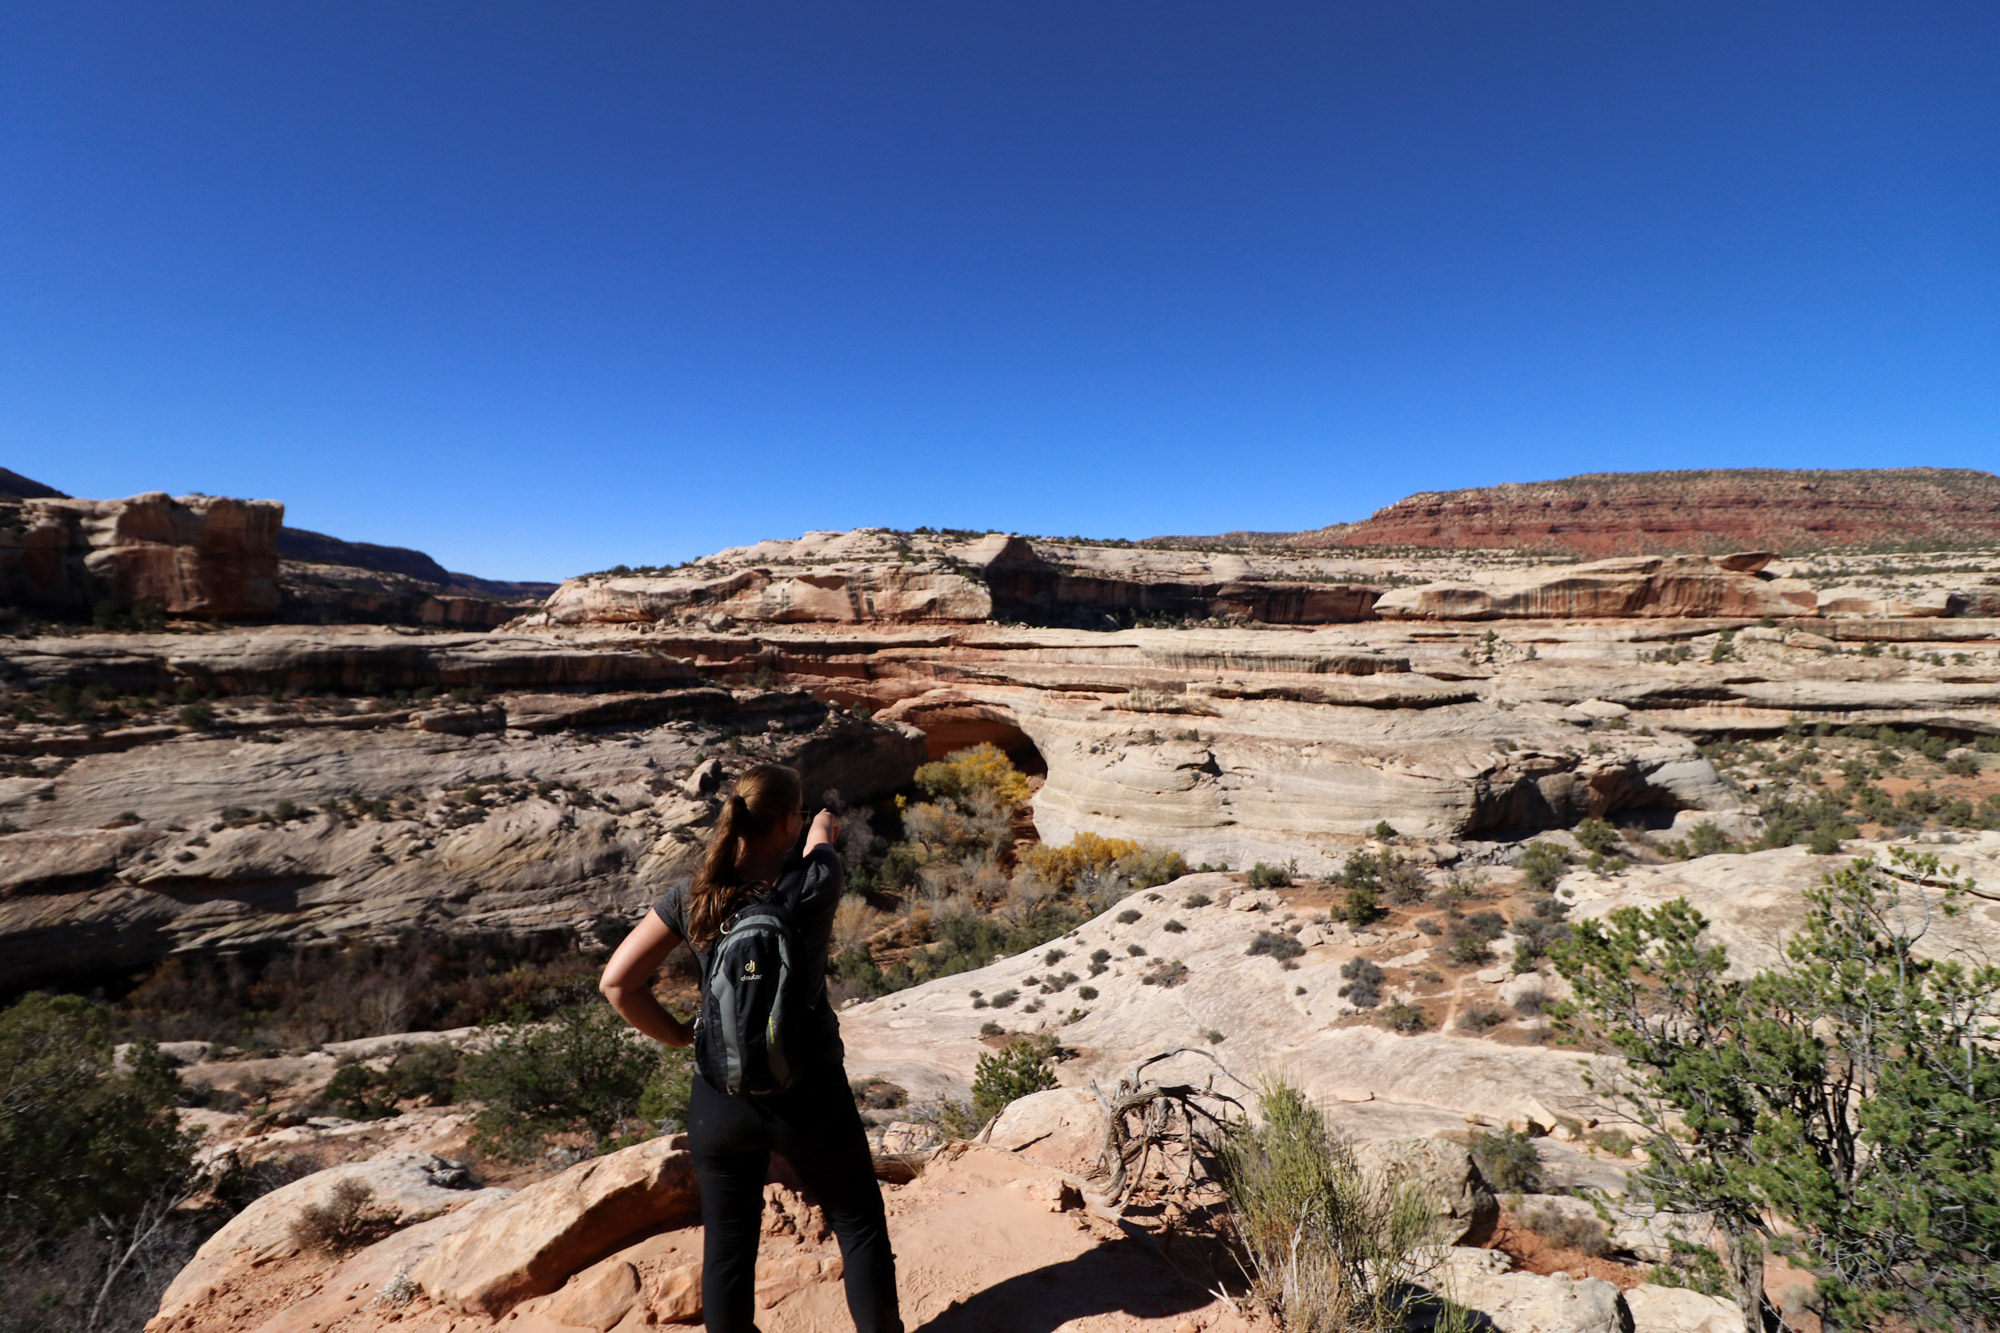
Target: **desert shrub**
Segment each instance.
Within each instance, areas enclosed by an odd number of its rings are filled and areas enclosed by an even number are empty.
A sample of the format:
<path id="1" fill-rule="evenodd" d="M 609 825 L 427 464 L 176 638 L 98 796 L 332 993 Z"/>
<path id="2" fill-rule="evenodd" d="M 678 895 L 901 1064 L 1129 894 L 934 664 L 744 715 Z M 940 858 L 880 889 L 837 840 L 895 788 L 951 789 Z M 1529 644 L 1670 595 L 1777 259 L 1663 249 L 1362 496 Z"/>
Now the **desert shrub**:
<path id="1" fill-rule="evenodd" d="M 1732 1283 L 1721 1256 L 1709 1246 L 1696 1244 L 1678 1236 L 1670 1236 L 1669 1241 L 1669 1254 L 1666 1261 L 1651 1268 L 1645 1276 L 1645 1283 L 1658 1286 L 1686 1288 L 1711 1296 L 1726 1296 L 1731 1293 Z"/>
<path id="2" fill-rule="evenodd" d="M 1305 953 L 1305 948 L 1296 937 L 1282 931 L 1259 930 L 1246 950 L 1248 956 L 1268 956 L 1280 961 L 1301 956 Z"/>
<path id="3" fill-rule="evenodd" d="M 1570 926 L 1557 914 L 1544 914 L 1538 912 L 1517 918 L 1512 926 L 1517 939 L 1513 964 L 1515 972 L 1528 972 L 1533 970 L 1540 959 L 1546 955 L 1550 946 L 1569 937 Z"/>
<path id="4" fill-rule="evenodd" d="M 985 793 L 1009 808 L 1029 800 L 1030 791 L 1027 779 L 997 747 L 983 743 L 947 755 L 944 759 L 918 766 L 913 778 L 915 785 L 934 800 L 958 800 Z"/>
<path id="5" fill-rule="evenodd" d="M 1218 1174 L 1229 1201 L 1229 1225 L 1256 1296 L 1288 1333 L 1346 1333 L 1402 1329 L 1419 1290 L 1441 1258 L 1442 1218 L 1421 1185 L 1394 1173 L 1363 1173 L 1347 1143 L 1329 1130 L 1322 1115 L 1296 1088 L 1276 1083 L 1260 1094 L 1258 1123 L 1234 1123 L 1220 1146 Z"/>
<path id="6" fill-rule="evenodd" d="M 1099 994 L 1096 988 L 1087 985 L 1078 987 L 1077 993 L 1078 997 L 1086 1001 L 1091 1001 L 1097 999 Z"/>
<path id="7" fill-rule="evenodd" d="M 1668 844 L 1668 850 L 1681 859 L 1690 859 L 1715 854 L 1741 850 L 1732 839 L 1711 821 L 1705 820 L 1693 825 L 1686 838 Z"/>
<path id="8" fill-rule="evenodd" d="M 1485 910 L 1451 922 L 1447 932 L 1449 940 L 1448 955 L 1455 964 L 1468 965 L 1490 960 L 1491 956 L 1490 943 L 1506 932 L 1506 921 L 1496 912 Z"/>
<path id="9" fill-rule="evenodd" d="M 177 717 L 180 725 L 198 730 L 204 730 L 212 726 L 216 719 L 216 711 L 212 704 L 204 700 L 198 700 L 178 708 Z"/>
<path id="10" fill-rule="evenodd" d="M 1337 994 L 1359 1008 L 1373 1008 L 1380 1000 L 1379 988 L 1384 976 L 1379 966 L 1361 955 L 1356 955 L 1341 966 L 1340 973 L 1347 982 L 1338 989 Z"/>
<path id="11" fill-rule="evenodd" d="M 1209 895 L 1201 892 L 1196 892 L 1189 895 L 1183 902 L 1183 906 L 1190 909 L 1204 907 L 1210 905 L 1213 900 Z"/>
<path id="12" fill-rule="evenodd" d="M 1973 754 L 1962 751 L 1950 754 L 1944 762 L 1944 771 L 1949 775 L 1957 777 L 1974 777 L 1978 775 L 1980 767 L 1976 758 Z"/>
<path id="13" fill-rule="evenodd" d="M 835 910 L 831 938 L 831 943 L 835 952 L 861 947 L 887 922 L 888 914 L 877 911 L 858 895 L 843 898 Z"/>
<path id="14" fill-rule="evenodd" d="M 908 806 L 902 813 L 903 838 L 891 852 L 901 851 L 911 867 L 906 873 L 899 865 L 893 870 L 887 857 L 880 873 L 886 888 L 893 873 L 904 882 L 896 887 L 908 887 L 925 868 L 936 867 L 948 872 L 991 861 L 1011 839 L 1011 808 L 967 797 L 964 801 L 923 802 Z"/>
<path id="15" fill-rule="evenodd" d="M 1637 1144 L 1632 1136 L 1619 1129 L 1605 1129 L 1592 1132 L 1587 1141 L 1595 1148 L 1616 1157 L 1629 1157 Z"/>
<path id="16" fill-rule="evenodd" d="M 379 1119 L 395 1115 L 397 1111 L 394 1101 L 380 1089 L 380 1073 L 364 1064 L 352 1063 L 339 1067 L 320 1095 L 318 1101 L 320 1108 L 333 1114 L 357 1120 Z"/>
<path id="17" fill-rule="evenodd" d="M 1467 902 L 1483 898 L 1486 894 L 1487 878 L 1485 871 L 1478 868 L 1465 869 L 1453 869 L 1447 876 L 1446 884 L 1440 895 L 1454 908 Z"/>
<path id="18" fill-rule="evenodd" d="M 1561 1208 L 1547 1200 L 1531 1200 L 1523 1205 L 1516 1215 L 1522 1226 L 1552 1245 L 1591 1257 L 1600 1257 L 1610 1252 L 1611 1246 L 1608 1229 L 1597 1217 Z"/>
<path id="19" fill-rule="evenodd" d="M 1579 845 L 1589 852 L 1607 855 L 1619 841 L 1617 830 L 1606 821 L 1596 817 L 1589 817 L 1579 822 L 1572 832 Z"/>
<path id="20" fill-rule="evenodd" d="M 650 1133 L 671 1132 L 687 1128 L 693 1076 L 692 1049 L 666 1047 L 658 1051 L 658 1064 L 641 1093 L 638 1106 L 638 1116 Z M 899 1094 L 903 1091 L 892 1084 L 880 1083 L 881 1088 L 893 1089 Z"/>
<path id="21" fill-rule="evenodd" d="M 1128 908 L 1119 912 L 1115 920 L 1120 924 L 1131 924 L 1141 919 L 1141 913 L 1135 909 Z"/>
<path id="22" fill-rule="evenodd" d="M 372 1242 L 394 1227 L 394 1218 L 372 1208 L 373 1190 L 366 1183 L 350 1177 L 337 1182 L 322 1203 L 303 1207 L 290 1226 L 290 1238 L 306 1252 L 329 1256 L 340 1256 Z"/>
<path id="23" fill-rule="evenodd" d="M 1163 884 L 1186 873 L 1186 864 L 1178 853 L 1147 847 L 1127 839 L 1105 838 L 1086 832 L 1077 834 L 1061 848 L 1043 845 L 1030 848 L 1023 858 L 1024 868 L 1043 882 L 1059 890 L 1075 890 L 1093 878 L 1116 877 L 1122 887 L 1145 888 Z"/>
<path id="24" fill-rule="evenodd" d="M 1054 1070 L 1055 1043 L 1051 1037 L 1021 1038 L 1010 1043 L 999 1052 L 980 1055 L 975 1069 L 972 1108 L 974 1120 L 985 1123 L 1018 1098 L 1057 1086 Z"/>
<path id="25" fill-rule="evenodd" d="M 1495 1133 L 1476 1131 L 1470 1136 L 1468 1148 L 1481 1173 L 1494 1190 L 1505 1193 L 1539 1193 L 1541 1182 L 1539 1153 L 1534 1140 L 1522 1130 L 1508 1129 Z"/>
<path id="26" fill-rule="evenodd" d="M 466 1060 L 459 1079 L 460 1092 L 486 1105 L 475 1119 L 474 1147 L 511 1160 L 530 1159 L 553 1135 L 584 1133 L 600 1148 L 640 1113 L 640 1101 L 662 1062 L 661 1047 L 635 1039 L 622 1019 L 606 1005 L 585 1003 L 561 1012 L 548 1022 L 505 1025 L 494 1048 Z"/>
<path id="27" fill-rule="evenodd" d="M 1156 959 L 1141 977 L 1141 984 L 1169 989 L 1181 984 L 1188 978 L 1189 970 L 1184 962 L 1177 960 Z"/>
<path id="28" fill-rule="evenodd" d="M 865 947 L 855 946 L 833 953 L 829 963 L 829 981 L 838 998 L 873 998 L 888 992 L 885 974 Z"/>
<path id="29" fill-rule="evenodd" d="M 1422 934 L 1429 936 L 1438 936 L 1441 932 L 1441 928 L 1435 918 L 1426 917 L 1419 919 L 1413 923 L 1415 928 Z"/>
<path id="30" fill-rule="evenodd" d="M 1421 870 L 1393 851 L 1385 850 L 1379 853 L 1359 850 L 1349 855 L 1336 882 L 1349 889 L 1351 899 L 1355 890 L 1363 890 L 1396 903 L 1405 904 L 1420 901 L 1426 892 Z"/>
<path id="31" fill-rule="evenodd" d="M 1519 994 L 1512 1004 L 1516 1015 L 1525 1018 L 1539 1017 L 1548 1009 L 1549 1002 L 1544 992 L 1540 990 L 1525 990 Z"/>
<path id="32" fill-rule="evenodd" d="M 1682 899 L 1581 924 L 1555 956 L 1576 997 L 1561 1013 L 1626 1056 L 1634 1078 L 1618 1087 L 1616 1107 L 1647 1134 L 1646 1190 L 1667 1211 L 1709 1211 L 1721 1240 L 1732 1293 L 1747 1310 L 1764 1301 L 1760 1257 L 1774 1233 L 1793 1262 L 1814 1272 L 1829 1322 L 1845 1327 L 1987 1327 L 2000 1303 L 2000 1235 L 1987 1219 L 2000 1214 L 1999 1061 L 1991 1042 L 2000 1007 L 2000 968 L 1977 958 L 1922 956 L 1917 946 L 1942 915 L 1961 911 L 1973 884 L 1935 857 L 1893 847 L 1889 865 L 1858 858 L 1805 891 L 1805 918 L 1775 969 L 1734 977 L 1726 950 L 1706 939 L 1708 921 Z M 1672 1132 L 1689 1123 L 1700 1131 L 1683 1139 Z"/>
<path id="33" fill-rule="evenodd" d="M 0 1254 L 45 1244 L 98 1219 L 124 1220 L 192 1174 L 194 1138 L 179 1132 L 170 1110 L 181 1096 L 180 1081 L 149 1041 L 132 1051 L 128 1073 L 113 1070 L 112 1017 L 104 1007 L 77 997 L 31 993 L 0 1013 L 0 1200 Z"/>
<path id="34" fill-rule="evenodd" d="M 1411 1034 L 1427 1030 L 1430 1025 L 1429 1019 L 1419 1007 L 1397 1000 L 1382 1008 L 1380 1015 L 1381 1022 L 1393 1031 L 1404 1034 Z"/>
<path id="35" fill-rule="evenodd" d="M 850 1080 L 850 1089 L 861 1107 L 873 1110 L 886 1110 L 904 1106 L 908 1101 L 907 1090 L 891 1082 L 878 1078 L 870 1078 L 866 1080 Z"/>
<path id="36" fill-rule="evenodd" d="M 488 1023 L 516 1014 L 542 1018 L 593 992 L 603 956 L 578 948 L 578 935 L 566 931 L 527 936 L 420 931 L 389 940 L 246 956 L 174 957 L 161 963 L 127 994 L 114 1013 L 126 1036 L 169 1040 L 202 1039 L 250 1047 L 297 1047 L 399 1031 L 437 1030 Z"/>
<path id="37" fill-rule="evenodd" d="M 1526 848 L 1520 864 L 1530 886 L 1544 892 L 1553 889 L 1567 871 L 1570 863 L 1568 853 L 1557 844 L 1535 841 Z"/>
<path id="38" fill-rule="evenodd" d="M 1473 913 L 1454 925 L 1453 934 L 1471 936 L 1489 942 L 1496 939 L 1507 931 L 1507 922 L 1498 912 L 1486 910 Z"/>
<path id="39" fill-rule="evenodd" d="M 1384 914 L 1373 889 L 1358 886 L 1347 890 L 1343 905 L 1343 917 L 1349 926 L 1356 929 L 1362 929 L 1376 921 Z"/>
<path id="40" fill-rule="evenodd" d="M 1106 949 L 1100 948 L 1093 951 L 1089 960 L 1089 974 L 1093 977 L 1100 975 L 1108 969 L 1111 953 Z"/>
<path id="41" fill-rule="evenodd" d="M 1505 1021 L 1504 1017 L 1496 1011 L 1483 1005 L 1473 1004 L 1461 1011 L 1455 1025 L 1459 1030 L 1475 1034 L 1482 1033 Z"/>
<path id="42" fill-rule="evenodd" d="M 1019 990 L 1009 988 L 995 994 L 991 999 L 991 1005 L 995 1008 L 1008 1008 L 1019 998 Z"/>
<path id="43" fill-rule="evenodd" d="M 1249 885 L 1254 888 L 1272 888 L 1290 886 L 1297 872 L 1296 860 L 1282 866 L 1269 864 L 1261 861 L 1254 864 L 1247 875 Z"/>
<path id="44" fill-rule="evenodd" d="M 397 1054 L 384 1072 L 385 1085 L 392 1095 L 401 1100 L 416 1100 L 431 1105 L 448 1105 L 454 1101 L 457 1072 L 462 1061 L 460 1053 L 448 1043 L 425 1043 L 407 1048 Z"/>
<path id="45" fill-rule="evenodd" d="M 1162 924 L 1162 929 L 1170 933 L 1184 933 L 1186 929 L 1185 925 L 1176 919 L 1170 919 Z"/>
<path id="46" fill-rule="evenodd" d="M 1451 938 L 1446 952 L 1453 963 L 1466 966 L 1491 960 L 1492 954 L 1489 941 L 1476 935 L 1466 934 Z"/>

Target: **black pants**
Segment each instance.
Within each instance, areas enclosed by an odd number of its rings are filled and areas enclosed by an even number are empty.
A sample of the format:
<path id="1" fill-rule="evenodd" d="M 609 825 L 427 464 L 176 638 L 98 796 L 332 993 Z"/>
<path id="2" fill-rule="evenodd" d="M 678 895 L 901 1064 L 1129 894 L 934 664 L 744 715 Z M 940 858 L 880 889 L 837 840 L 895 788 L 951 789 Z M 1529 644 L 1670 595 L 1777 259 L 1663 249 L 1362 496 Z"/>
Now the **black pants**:
<path id="1" fill-rule="evenodd" d="M 735 1098 L 718 1091 L 697 1074 L 693 1080 L 689 1127 L 690 1147 L 699 1184 L 704 1231 L 702 1287 L 705 1326 L 709 1333 L 754 1333 L 755 1270 L 770 1152 L 784 1156 L 826 1215 L 842 1250 L 847 1305 L 858 1333 L 902 1333 L 892 1253 L 883 1203 L 860 1117 L 841 1065 L 832 1065 L 776 1098 Z"/>

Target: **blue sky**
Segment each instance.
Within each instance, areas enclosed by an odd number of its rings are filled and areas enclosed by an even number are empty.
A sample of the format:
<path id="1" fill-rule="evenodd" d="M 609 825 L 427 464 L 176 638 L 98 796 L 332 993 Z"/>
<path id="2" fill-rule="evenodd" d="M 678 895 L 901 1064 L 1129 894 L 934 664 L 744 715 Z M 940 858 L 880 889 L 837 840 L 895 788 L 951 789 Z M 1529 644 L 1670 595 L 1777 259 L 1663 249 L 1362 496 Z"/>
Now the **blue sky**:
<path id="1" fill-rule="evenodd" d="M 2000 10 L 1978 3 L 1028 3 L 797 4 L 207 3 L 9 5 L 0 11 L 0 463 L 80 495 L 194 490 L 285 499 L 295 525 L 429 550 L 453 568 L 517 579 L 680 559 L 725 545 L 819 528 L 921 524 L 1112 536 L 1309 527 L 1360 516 L 1409 492 L 1600 470 L 1719 466 L 1977 466 L 2000 463 Z"/>

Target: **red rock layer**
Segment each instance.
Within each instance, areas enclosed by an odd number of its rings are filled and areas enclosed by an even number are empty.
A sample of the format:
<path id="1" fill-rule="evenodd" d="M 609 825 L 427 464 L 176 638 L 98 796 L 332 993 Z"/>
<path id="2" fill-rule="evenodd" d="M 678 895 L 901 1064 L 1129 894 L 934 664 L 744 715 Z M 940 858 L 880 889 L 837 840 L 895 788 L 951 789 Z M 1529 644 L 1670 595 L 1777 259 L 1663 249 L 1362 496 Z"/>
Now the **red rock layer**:
<path id="1" fill-rule="evenodd" d="M 1561 480 L 1415 494 L 1362 521 L 1295 535 L 1293 544 L 1308 546 L 1404 546 L 1574 551 L 1592 557 L 1761 548 L 1786 552 L 1846 547 L 1948 545 L 2000 542 L 2000 476 L 1968 469 L 1911 468 L 1831 471 L 1762 469 L 1590 474 Z"/>

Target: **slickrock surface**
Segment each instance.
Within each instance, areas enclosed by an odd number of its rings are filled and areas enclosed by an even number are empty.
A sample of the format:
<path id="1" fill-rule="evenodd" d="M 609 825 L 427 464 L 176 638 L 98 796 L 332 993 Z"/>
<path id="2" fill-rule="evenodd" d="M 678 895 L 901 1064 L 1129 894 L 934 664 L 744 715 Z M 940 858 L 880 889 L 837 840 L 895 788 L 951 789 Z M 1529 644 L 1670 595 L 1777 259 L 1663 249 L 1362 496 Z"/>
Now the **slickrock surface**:
<path id="1" fill-rule="evenodd" d="M 885 1077 L 914 1096 L 967 1096 L 976 1059 L 1000 1039 L 981 1033 L 988 1022 L 1011 1032 L 1052 1032 L 1074 1056 L 1057 1067 L 1064 1086 L 1113 1088 L 1141 1057 L 1183 1046 L 1208 1047 L 1236 1076 L 1249 1081 L 1280 1074 L 1329 1107 L 1333 1124 L 1359 1140 L 1383 1140 L 1464 1131 L 1468 1123 L 1555 1125 L 1558 1116 L 1587 1116 L 1590 1100 L 1575 1051 L 1502 1044 L 1445 1031 L 1409 1036 L 1392 1034 L 1341 996 L 1341 966 L 1362 951 L 1413 955 L 1404 966 L 1422 972 L 1433 942 L 1410 930 L 1402 941 L 1340 925 L 1305 925 L 1296 937 L 1306 950 L 1289 968 L 1275 957 L 1248 953 L 1259 932 L 1282 932 L 1310 917 L 1271 892 L 1240 890 L 1229 875 L 1192 875 L 1131 899 L 1037 951 L 847 1008 L 840 1017 L 851 1075 Z M 1155 1068 L 1158 1077 L 1201 1083 L 1216 1066 L 1190 1054 Z M 1488 998 L 1489 985 L 1468 978 L 1460 1002 Z M 1400 974 L 1384 985 L 1385 1000 L 1404 994 Z M 1104 950 L 1104 972 L 1091 972 L 1092 956 Z M 1186 906 L 1197 895 L 1214 899 L 1204 906 Z"/>
<path id="2" fill-rule="evenodd" d="M 501 1315 L 528 1298 L 549 1294 L 602 1255 L 636 1236 L 686 1222 L 700 1215 L 699 1196 L 684 1137 L 661 1138 L 584 1163 L 526 1188 L 438 1246 L 411 1270 L 410 1278 L 438 1302 L 458 1311 Z"/>
<path id="3" fill-rule="evenodd" d="M 2000 477 L 1968 469 L 1909 468 L 1837 470 L 1754 469 L 1588 474 L 1567 479 L 1415 494 L 1361 521 L 1285 538 L 1304 545 L 1399 546 L 1517 549 L 1566 549 L 1593 556 L 1715 551 L 1751 547 L 1789 551 L 2000 540 Z"/>
<path id="4" fill-rule="evenodd" d="M 660 655 L 473 636 L 273 630 L 196 636 L 114 636 L 34 641 L 8 654 L 17 673 L 114 675 L 155 689 L 176 678 L 248 689 L 273 680 L 312 690 L 364 673 L 395 681 L 523 683 L 640 682 L 651 688 L 579 694 L 501 690 L 481 701 L 306 700 L 279 705 L 242 695 L 225 697 L 210 725 L 25 727 L 0 732 L 0 747 L 25 775 L 0 779 L 0 811 L 15 831 L 0 836 L 0 984 L 20 985 L 146 963 L 164 954 L 390 935 L 413 926 L 524 931 L 581 926 L 601 913 L 635 910 L 692 854 L 715 811 L 713 779 L 690 790 L 686 780 L 712 752 L 744 764 L 766 757 L 799 765 L 813 786 L 864 803 L 904 785 L 924 753 L 920 734 L 831 712 L 798 690 L 731 690 L 698 682 L 686 663 Z"/>
<path id="5" fill-rule="evenodd" d="M 167 1290 L 154 1324 L 161 1327 L 200 1328 L 233 1315 L 255 1325 L 266 1312 L 230 1299 L 231 1292 L 261 1267 L 306 1256 L 292 1228 L 306 1208 L 324 1205 L 339 1184 L 350 1180 L 370 1190 L 369 1209 L 398 1231 L 472 1205 L 490 1206 L 511 1191 L 472 1189 L 465 1184 L 465 1169 L 441 1158 L 414 1154 L 381 1156 L 320 1171 L 272 1191 L 253 1202 L 208 1239 Z"/>
<path id="6" fill-rule="evenodd" d="M 1818 884 L 1822 876 L 1857 856 L 1874 855 L 1886 866 L 1891 844 L 1937 855 L 1942 867 L 1957 866 L 1975 881 L 1978 895 L 1965 902 L 1960 913 L 1948 917 L 1934 910 L 1940 895 L 1917 884 L 1906 889 L 1914 911 L 1927 901 L 1934 911 L 1918 951 L 1930 956 L 1953 955 L 1985 961 L 2000 955 L 2000 832 L 1991 831 L 1916 842 L 1849 841 L 1841 857 L 1817 857 L 1796 846 L 1734 856 L 1711 856 L 1666 866 L 1636 867 L 1610 877 L 1575 872 L 1565 882 L 1565 893 L 1576 900 L 1575 918 L 1597 918 L 1624 906 L 1652 907 L 1683 897 L 1710 921 L 1710 939 L 1728 949 L 1733 973 L 1746 975 L 1781 964 L 1784 941 L 1803 919 L 1803 891 Z"/>

